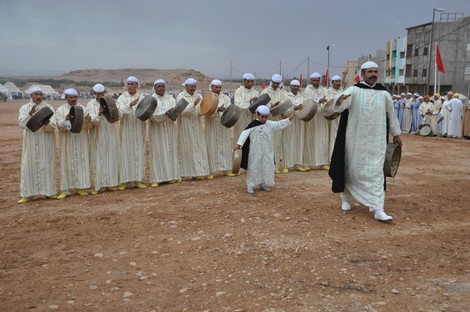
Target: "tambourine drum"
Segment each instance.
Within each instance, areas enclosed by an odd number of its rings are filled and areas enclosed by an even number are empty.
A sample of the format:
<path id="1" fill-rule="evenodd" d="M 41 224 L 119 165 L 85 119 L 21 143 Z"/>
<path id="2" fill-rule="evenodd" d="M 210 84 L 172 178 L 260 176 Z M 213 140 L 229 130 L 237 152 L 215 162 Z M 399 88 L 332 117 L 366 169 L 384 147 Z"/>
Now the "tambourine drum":
<path id="1" fill-rule="evenodd" d="M 71 128 L 70 132 L 75 133 L 79 133 L 81 132 L 84 120 L 84 111 L 83 107 L 75 105 L 70 108 L 69 115 L 72 128 Z"/>
<path id="2" fill-rule="evenodd" d="M 114 123 L 118 121 L 119 119 L 119 112 L 114 99 L 113 97 L 109 95 L 105 95 L 104 97 L 100 98 L 100 106 L 104 108 L 104 110 L 103 114 L 106 119 L 109 123 Z"/>
<path id="3" fill-rule="evenodd" d="M 292 101 L 289 99 L 281 101 L 278 105 L 277 105 L 272 108 L 271 108 L 270 112 L 272 116 L 276 116 L 281 114 L 293 107 Z"/>
<path id="4" fill-rule="evenodd" d="M 332 113 L 334 114 L 329 114 L 324 110 L 322 110 L 322 114 L 325 119 L 329 120 L 333 120 L 337 118 L 342 114 L 338 112 Z M 325 104 L 325 106 L 333 106 L 334 104 L 332 99 Z"/>
<path id="5" fill-rule="evenodd" d="M 175 121 L 181 114 L 187 106 L 189 104 L 185 99 L 181 99 L 174 107 L 166 111 L 165 114 L 173 121 Z"/>
<path id="6" fill-rule="evenodd" d="M 384 166 L 384 172 L 386 177 L 394 177 L 397 173 L 401 157 L 401 148 L 396 144 L 391 143 L 387 143 L 387 147 L 386 152 Z"/>
<path id="7" fill-rule="evenodd" d="M 242 155 L 242 150 L 240 149 L 233 151 L 232 166 L 232 173 L 237 174 L 239 174 L 240 170 Z"/>
<path id="8" fill-rule="evenodd" d="M 311 99 L 306 99 L 302 104 L 303 108 L 301 110 L 297 111 L 297 117 L 305 122 L 307 122 L 311 120 L 315 115 L 318 109 L 318 103 Z"/>
<path id="9" fill-rule="evenodd" d="M 136 117 L 141 120 L 145 121 L 150 118 L 155 111 L 158 104 L 158 102 L 153 96 L 149 95 L 143 98 L 137 105 L 135 112 Z"/>
<path id="10" fill-rule="evenodd" d="M 432 131 L 430 125 L 428 124 L 423 125 L 420 129 L 419 132 L 419 134 L 422 136 L 430 136 L 432 135 Z"/>
<path id="11" fill-rule="evenodd" d="M 219 96 L 218 94 L 212 92 L 209 92 L 205 93 L 201 101 L 200 106 L 201 113 L 207 116 L 211 116 L 217 109 L 218 108 Z"/>
<path id="12" fill-rule="evenodd" d="M 232 104 L 228 106 L 228 107 L 224 112 L 221 117 L 221 121 L 222 125 L 228 128 L 230 128 L 235 125 L 239 118 L 241 114 L 242 110 L 241 108 L 234 104 Z"/>
<path id="13" fill-rule="evenodd" d="M 269 103 L 271 99 L 269 95 L 267 93 L 260 95 L 249 107 L 249 109 L 254 115 L 256 112 L 257 107 L 261 105 L 265 105 Z"/>
<path id="14" fill-rule="evenodd" d="M 33 132 L 35 132 L 41 128 L 44 124 L 47 121 L 51 118 L 54 113 L 53 112 L 49 107 L 45 106 L 38 110 L 29 120 L 25 126 Z"/>

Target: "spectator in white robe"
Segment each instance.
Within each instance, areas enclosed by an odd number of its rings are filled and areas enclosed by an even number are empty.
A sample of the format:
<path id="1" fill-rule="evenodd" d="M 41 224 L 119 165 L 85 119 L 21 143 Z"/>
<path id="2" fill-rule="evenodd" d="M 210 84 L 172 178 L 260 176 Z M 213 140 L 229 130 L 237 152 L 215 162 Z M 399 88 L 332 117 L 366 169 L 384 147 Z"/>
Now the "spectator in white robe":
<path id="1" fill-rule="evenodd" d="M 450 100 L 448 105 L 449 111 L 448 135 L 448 137 L 453 138 L 462 138 L 462 128 L 463 106 L 463 102 L 459 99 L 460 93 L 455 93 L 452 100 Z"/>
<path id="2" fill-rule="evenodd" d="M 178 129 L 178 151 L 180 162 L 182 177 L 191 177 L 197 180 L 204 180 L 209 174 L 209 169 L 206 142 L 202 125 L 201 113 L 199 104 L 202 98 L 200 94 L 196 92 L 197 86 L 197 81 L 193 78 L 189 78 L 182 84 L 186 89 L 179 93 L 176 100 L 177 104 L 183 98 L 189 103 L 179 118 L 177 123 Z"/>
<path id="3" fill-rule="evenodd" d="M 287 93 L 282 89 L 281 90 L 281 85 L 283 80 L 282 76 L 278 74 L 273 74 L 271 80 L 270 85 L 262 91 L 260 95 L 267 94 L 270 96 L 270 101 L 265 105 L 270 108 L 275 105 L 282 101 L 286 98 Z M 282 130 L 277 132 L 273 133 L 274 146 L 275 170 L 276 175 L 277 174 L 282 172 L 286 174 L 289 170 L 284 166 L 282 136 Z M 279 115 L 271 118 L 275 121 L 279 121 L 283 118 Z"/>
<path id="4" fill-rule="evenodd" d="M 171 183 L 176 183 L 181 181 L 180 162 L 179 164 L 176 124 L 165 114 L 168 110 L 175 107 L 176 103 L 174 97 L 166 93 L 166 83 L 164 79 L 159 79 L 154 82 L 154 92 L 152 95 L 158 102 L 157 108 L 149 120 L 149 126 L 150 168 L 150 177 L 151 187 L 158 187 L 160 183 L 166 182 Z"/>
<path id="5" fill-rule="evenodd" d="M 321 169 L 328 170 L 329 168 L 328 163 L 329 153 L 328 146 L 329 142 L 328 135 L 328 125 L 327 120 L 323 117 L 322 112 L 323 108 L 327 101 L 327 89 L 320 85 L 321 74 L 317 72 L 310 75 L 310 80 L 311 84 L 306 87 L 303 93 L 304 98 L 309 98 L 318 103 L 318 108 L 317 112 L 312 120 L 305 123 L 305 131 L 304 162 L 309 167 L 316 167 Z"/>
<path id="6" fill-rule="evenodd" d="M 328 135 L 329 157 L 328 159 L 331 163 L 331 156 L 333 152 L 334 146 L 335 141 L 340 119 L 340 116 L 332 120 L 328 120 L 328 130 L 329 128 Z M 336 75 L 331 78 L 331 84 L 327 91 L 327 101 L 333 101 L 337 94 L 343 91 L 341 87 L 341 80 L 340 76 Z"/>
<path id="7" fill-rule="evenodd" d="M 423 124 L 428 124 L 430 125 L 432 117 L 433 111 L 433 103 L 430 102 L 430 97 L 427 95 L 423 97 L 423 101 L 420 106 L 419 109 L 419 114 L 421 115 L 422 123 Z"/>
<path id="8" fill-rule="evenodd" d="M 434 135 L 439 135 L 441 134 L 439 130 L 439 119 L 441 110 L 442 102 L 440 98 L 440 94 L 436 93 L 435 95 L 434 93 L 434 101 L 433 106 L 431 120 L 431 124 L 430 122 L 431 129 Z"/>
<path id="9" fill-rule="evenodd" d="M 18 125 L 23 129 L 23 142 L 21 162 L 20 199 L 17 203 L 25 203 L 30 201 L 33 196 L 41 195 L 50 198 L 56 198 L 56 154 L 55 150 L 56 146 L 55 129 L 56 127 L 53 119 L 44 123 L 44 125 L 35 132 L 31 131 L 26 125 L 30 120 L 32 116 L 42 108 L 47 107 L 54 112 L 53 107 L 43 100 L 43 91 L 38 87 L 31 88 L 30 98 L 30 102 L 21 106 L 19 113 Z"/>
<path id="10" fill-rule="evenodd" d="M 234 94 L 234 104 L 242 109 L 240 116 L 237 121 L 233 128 L 234 134 L 234 138 L 238 138 L 241 133 L 245 128 L 254 118 L 254 114 L 248 109 L 251 103 L 255 101 L 259 96 L 259 92 L 254 88 L 254 84 L 255 76 L 250 73 L 246 73 L 242 75 L 243 81 L 243 85 L 236 90 Z"/>
<path id="11" fill-rule="evenodd" d="M 278 121 L 274 121 L 268 120 L 270 111 L 268 107 L 264 105 L 260 105 L 256 110 L 257 119 L 250 123 L 242 133 L 238 139 L 235 149 L 243 148 L 241 167 L 247 170 L 247 192 L 254 195 L 254 188 L 260 186 L 262 190 L 269 192 L 274 185 L 274 168 L 273 133 L 290 125 L 295 115 L 293 114 L 288 118 Z"/>
<path id="12" fill-rule="evenodd" d="M 298 118 L 295 118 L 292 122 L 291 126 L 284 129 L 283 128 L 282 135 L 284 162 L 285 167 L 294 169 L 301 172 L 305 172 L 306 170 L 303 164 L 303 154 L 305 122 Z M 293 107 L 286 111 L 284 115 L 289 116 L 293 113 L 303 108 L 303 98 L 300 92 L 300 82 L 295 79 L 290 82 L 290 90 L 285 97 L 293 103 Z"/>
<path id="13" fill-rule="evenodd" d="M 64 91 L 66 103 L 60 106 L 54 115 L 56 125 L 59 131 L 60 155 L 60 172 L 61 180 L 60 184 L 61 192 L 57 198 L 62 199 L 68 196 L 74 191 L 79 195 L 83 196 L 88 195 L 87 189 L 90 189 L 90 175 L 89 152 L 88 132 L 87 130 L 90 119 L 87 109 L 78 102 L 78 92 L 74 89 L 68 89 Z M 73 106 L 80 106 L 83 110 L 83 125 L 81 131 L 78 133 L 71 132 L 72 126 L 70 119 L 70 111 Z"/>
<path id="14" fill-rule="evenodd" d="M 106 90 L 102 84 L 96 84 L 92 87 L 95 98 L 88 103 L 86 107 L 90 116 L 91 128 L 89 131 L 89 139 L 91 154 L 93 189 L 91 194 L 96 194 L 100 191 L 106 188 L 111 191 L 116 191 L 119 183 L 119 155 L 117 152 L 119 149 L 119 144 L 116 126 L 116 123 L 111 123 L 107 121 L 104 115 L 105 109 L 100 104 L 100 99 L 105 96 Z"/>
<path id="15" fill-rule="evenodd" d="M 412 123 L 413 105 L 412 107 L 413 99 L 413 94 L 409 92 L 406 95 L 406 100 L 405 104 L 403 117 L 402 132 L 405 133 L 410 133 L 412 128 Z"/>
<path id="16" fill-rule="evenodd" d="M 400 94 L 399 105 L 398 119 L 400 126 L 400 128 L 403 129 L 403 118 L 405 107 L 406 100 L 407 100 L 405 92 Z"/>
<path id="17" fill-rule="evenodd" d="M 377 83 L 378 71 L 378 64 L 368 61 L 361 66 L 361 72 L 363 81 L 347 89 L 336 97 L 333 104 L 324 108 L 333 112 L 342 112 L 338 133 L 329 174 L 333 181 L 332 191 L 341 193 L 343 211 L 351 210 L 350 200 L 355 199 L 373 211 L 375 219 L 381 221 L 389 221 L 393 218 L 384 212 L 385 187 L 384 165 L 388 135 L 389 130 L 393 136 L 393 142 L 401 147 L 402 143 L 399 135 L 401 132 L 390 95 L 383 85 Z"/>
<path id="18" fill-rule="evenodd" d="M 206 144 L 208 149 L 208 158 L 210 176 L 206 177 L 209 179 L 213 178 L 215 173 L 219 171 L 223 171 L 224 175 L 232 177 L 236 175 L 231 172 L 232 168 L 232 152 L 231 133 L 231 129 L 223 126 L 220 119 L 223 113 L 228 107 L 230 104 L 230 98 L 225 94 L 221 92 L 222 88 L 222 83 L 219 79 L 214 79 L 209 86 L 209 90 L 219 96 L 218 108 L 213 114 L 204 118 Z"/>
<path id="19" fill-rule="evenodd" d="M 126 188 L 128 183 L 139 189 L 145 189 L 146 185 L 143 183 L 146 171 L 146 122 L 141 120 L 136 117 L 136 112 L 137 104 L 145 97 L 138 92 L 139 80 L 133 76 L 127 78 L 127 91 L 120 95 L 116 102 L 120 116 L 120 147 L 119 151 L 120 159 L 120 184 L 118 189 L 122 191 Z"/>
<path id="20" fill-rule="evenodd" d="M 454 95 L 452 91 L 447 92 L 447 98 L 442 104 L 441 112 L 442 120 L 442 128 L 441 132 L 443 137 L 447 137 L 449 129 L 450 119 L 450 110 L 451 110 L 449 106 L 450 101 L 453 99 L 453 95 Z"/>

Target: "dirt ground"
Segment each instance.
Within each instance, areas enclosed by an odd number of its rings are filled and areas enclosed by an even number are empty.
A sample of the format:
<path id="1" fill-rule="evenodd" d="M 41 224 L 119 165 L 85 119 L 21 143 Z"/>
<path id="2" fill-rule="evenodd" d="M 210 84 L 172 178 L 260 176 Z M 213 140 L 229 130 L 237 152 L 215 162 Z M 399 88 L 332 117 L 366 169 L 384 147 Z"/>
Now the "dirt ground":
<path id="1" fill-rule="evenodd" d="M 376 222 L 366 208 L 355 203 L 352 212 L 341 212 L 339 195 L 331 193 L 327 171 L 293 172 L 276 176 L 276 188 L 270 193 L 258 191 L 253 196 L 246 193 L 244 174 L 233 178 L 218 176 L 213 180 L 190 181 L 143 190 L 133 189 L 84 197 L 72 196 L 64 200 L 40 199 L 18 205 L 22 132 L 17 125 L 18 109 L 25 101 L 9 101 L 0 105 L 0 192 L 0 311 L 270 311 L 470 311 L 470 141 L 403 135 L 404 146 L 400 168 L 396 178 L 387 180 L 386 209 L 395 218 L 391 224 Z"/>

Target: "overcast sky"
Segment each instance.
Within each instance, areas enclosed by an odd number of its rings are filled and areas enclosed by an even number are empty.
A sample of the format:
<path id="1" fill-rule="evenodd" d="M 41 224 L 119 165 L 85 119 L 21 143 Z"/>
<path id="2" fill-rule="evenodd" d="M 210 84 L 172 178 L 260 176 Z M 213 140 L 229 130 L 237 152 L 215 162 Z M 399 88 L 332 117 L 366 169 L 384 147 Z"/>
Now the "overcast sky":
<path id="1" fill-rule="evenodd" d="M 255 73 L 258 78 L 266 78 L 279 71 L 280 64 L 286 76 L 290 77 L 308 73 L 306 58 L 310 56 L 310 72 L 325 72 L 328 56 L 326 46 L 336 44 L 330 50 L 330 76 L 340 73 L 342 67 L 347 60 L 355 60 L 362 55 L 375 55 L 377 49 L 385 49 L 386 41 L 398 37 L 406 36 L 406 28 L 432 21 L 433 8 L 444 8 L 446 12 L 458 12 L 468 16 L 470 11 L 470 0 L 406 0 L 384 1 L 362 0 L 356 1 L 272 0 L 268 1 L 246 0 L 219 1 L 207 0 L 100 0 L 0 0 L 0 76 L 11 75 L 56 75 L 79 69 L 153 68 L 158 69 L 189 68 L 197 70 L 214 78 L 228 78 L 232 61 L 232 76 L 237 79 L 245 72 Z"/>

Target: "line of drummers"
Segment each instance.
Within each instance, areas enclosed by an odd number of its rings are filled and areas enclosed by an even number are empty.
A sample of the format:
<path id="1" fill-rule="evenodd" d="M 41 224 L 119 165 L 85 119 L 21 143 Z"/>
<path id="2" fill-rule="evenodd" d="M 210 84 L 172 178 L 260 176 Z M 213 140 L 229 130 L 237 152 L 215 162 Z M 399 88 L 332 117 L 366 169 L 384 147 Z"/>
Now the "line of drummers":
<path id="1" fill-rule="evenodd" d="M 216 79 L 212 81 L 207 92 L 203 95 L 197 92 L 197 81 L 190 77 L 182 84 L 184 88 L 175 98 L 166 92 L 166 81 L 160 78 L 154 82 L 154 94 L 145 96 L 139 92 L 139 80 L 132 76 L 127 79 L 127 90 L 116 101 L 106 93 L 105 87 L 101 83 L 93 86 L 95 98 L 85 105 L 78 102 L 78 92 L 73 89 L 64 90 L 66 102 L 56 109 L 42 100 L 42 91 L 38 88 L 31 93 L 31 101 L 20 108 L 19 124 L 24 130 L 21 172 L 20 203 L 29 202 L 34 196 L 62 199 L 75 193 L 82 196 L 101 192 L 123 190 L 130 187 L 145 189 L 147 139 L 149 147 L 150 187 L 157 187 L 163 183 L 179 183 L 184 177 L 197 180 L 212 179 L 218 172 L 232 178 L 240 172 L 232 172 L 233 147 L 240 134 L 255 117 L 255 110 L 260 105 L 270 106 L 273 120 L 279 120 L 296 112 L 292 126 L 274 134 L 275 173 L 286 173 L 290 170 L 305 172 L 315 168 L 328 170 L 339 121 L 338 114 L 326 116 L 323 112 L 324 105 L 332 105 L 332 100 L 342 90 L 340 76 L 332 76 L 329 89 L 320 84 L 321 74 L 313 73 L 310 77 L 310 84 L 302 91 L 299 80 L 291 80 L 287 88 L 279 74 L 273 75 L 269 86 L 260 93 L 254 86 L 255 76 L 245 72 L 242 85 L 235 91 L 233 101 L 222 91 L 222 82 Z M 59 134 L 60 158 L 60 193 L 56 188 L 55 148 L 56 128 Z"/>

